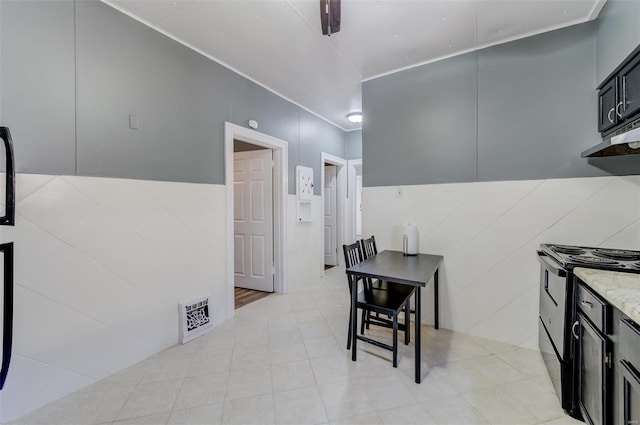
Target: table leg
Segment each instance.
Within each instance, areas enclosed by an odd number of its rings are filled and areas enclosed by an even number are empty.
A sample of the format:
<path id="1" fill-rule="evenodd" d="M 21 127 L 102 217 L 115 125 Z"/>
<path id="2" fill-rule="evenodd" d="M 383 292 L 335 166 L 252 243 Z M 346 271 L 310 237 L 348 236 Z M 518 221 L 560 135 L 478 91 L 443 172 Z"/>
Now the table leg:
<path id="1" fill-rule="evenodd" d="M 438 270 L 437 268 L 434 274 L 434 312 L 435 316 L 434 321 L 434 327 L 435 329 L 439 329 L 439 302 L 438 277 Z"/>
<path id="2" fill-rule="evenodd" d="M 356 361 L 357 349 L 357 301 L 358 281 L 357 276 L 348 276 L 351 280 L 351 331 L 352 341 L 351 347 L 352 353 L 352 361 Z"/>
<path id="3" fill-rule="evenodd" d="M 419 384 L 421 381 L 421 318 L 421 293 L 419 285 L 415 292 L 415 382 Z"/>

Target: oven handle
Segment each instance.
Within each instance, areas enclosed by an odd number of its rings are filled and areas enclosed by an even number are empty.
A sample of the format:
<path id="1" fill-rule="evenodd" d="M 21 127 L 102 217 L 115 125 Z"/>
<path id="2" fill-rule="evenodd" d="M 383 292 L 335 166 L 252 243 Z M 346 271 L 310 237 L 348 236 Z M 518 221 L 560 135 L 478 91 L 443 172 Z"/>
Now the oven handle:
<path id="1" fill-rule="evenodd" d="M 10 132 L 8 127 L 0 127 L 0 137 L 2 140 L 4 145 L 6 158 L 6 173 L 5 206 L 5 215 L 0 218 L 0 225 L 6 225 L 13 226 L 15 221 L 15 174 L 14 159 L 13 144 Z"/>
<path id="2" fill-rule="evenodd" d="M 567 272 L 556 264 L 554 261 L 549 258 L 547 254 L 541 251 L 537 251 L 538 259 L 546 269 L 550 270 L 554 274 L 560 277 L 567 277 Z"/>
<path id="3" fill-rule="evenodd" d="M 0 252 L 4 253 L 4 301 L 3 324 L 3 332 L 2 339 L 3 343 L 2 354 L 2 363 L 0 369 L 0 390 L 3 388 L 8 374 L 12 351 L 13 312 L 13 267 L 14 247 L 13 242 L 0 244 Z"/>

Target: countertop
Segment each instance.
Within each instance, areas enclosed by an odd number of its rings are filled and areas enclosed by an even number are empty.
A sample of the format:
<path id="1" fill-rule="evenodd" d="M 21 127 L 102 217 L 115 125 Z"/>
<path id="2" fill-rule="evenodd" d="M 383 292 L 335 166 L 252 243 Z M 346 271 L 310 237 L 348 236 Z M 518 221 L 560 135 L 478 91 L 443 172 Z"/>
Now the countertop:
<path id="1" fill-rule="evenodd" d="M 640 274 L 618 272 L 594 269 L 582 268 L 574 268 L 574 274 L 584 281 L 592 289 L 610 303 L 636 322 L 640 324 Z"/>

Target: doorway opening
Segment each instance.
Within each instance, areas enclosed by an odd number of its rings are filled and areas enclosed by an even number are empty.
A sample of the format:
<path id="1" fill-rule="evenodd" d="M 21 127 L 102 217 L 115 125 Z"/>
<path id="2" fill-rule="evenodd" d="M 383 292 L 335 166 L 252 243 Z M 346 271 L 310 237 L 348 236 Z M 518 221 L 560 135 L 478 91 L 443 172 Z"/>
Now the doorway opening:
<path id="1" fill-rule="evenodd" d="M 347 243 L 352 243 L 358 240 L 362 239 L 362 159 L 348 160 L 348 212 L 349 230 L 347 233 L 351 239 Z"/>
<path id="2" fill-rule="evenodd" d="M 272 293 L 242 288 L 240 287 L 234 287 L 234 308 L 237 309 L 268 296 Z"/>
<path id="3" fill-rule="evenodd" d="M 323 208 L 323 226 L 322 247 L 324 270 L 344 263 L 341 259 L 340 250 L 341 245 L 345 243 L 345 233 L 346 227 L 345 222 L 346 216 L 345 212 L 347 181 L 347 161 L 341 158 L 325 153 L 321 153 L 321 196 Z"/>
<path id="4" fill-rule="evenodd" d="M 230 319 L 234 314 L 236 286 L 267 292 L 285 293 L 287 289 L 286 270 L 286 199 L 288 186 L 287 159 L 287 142 L 228 122 L 225 125 L 225 175 L 227 203 L 227 315 Z"/>
<path id="5" fill-rule="evenodd" d="M 272 149 L 234 139 L 234 182 L 234 295 L 235 309 L 239 303 L 245 305 L 262 297 L 260 293 L 274 293 L 274 271 L 273 196 L 273 153 Z"/>

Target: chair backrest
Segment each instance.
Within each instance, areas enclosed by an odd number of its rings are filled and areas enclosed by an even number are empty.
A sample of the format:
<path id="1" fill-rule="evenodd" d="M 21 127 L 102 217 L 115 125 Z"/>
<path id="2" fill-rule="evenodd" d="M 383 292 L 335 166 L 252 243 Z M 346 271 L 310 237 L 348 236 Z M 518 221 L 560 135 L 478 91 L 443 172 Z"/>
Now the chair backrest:
<path id="1" fill-rule="evenodd" d="M 345 260 L 345 264 L 346 268 L 352 267 L 354 265 L 359 263 L 363 260 L 362 251 L 359 242 L 354 243 L 349 245 L 343 245 L 343 249 Z"/>
<path id="2" fill-rule="evenodd" d="M 365 259 L 369 258 L 377 254 L 377 249 L 375 239 L 376 238 L 372 235 L 370 238 L 361 240 L 360 242 L 361 244 L 361 249 Z"/>

